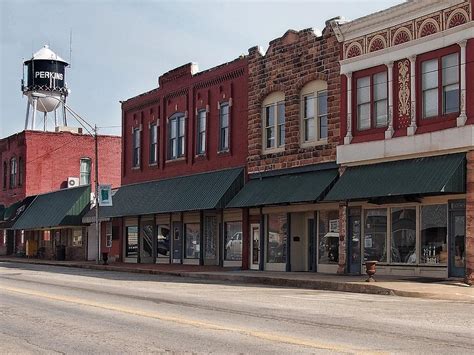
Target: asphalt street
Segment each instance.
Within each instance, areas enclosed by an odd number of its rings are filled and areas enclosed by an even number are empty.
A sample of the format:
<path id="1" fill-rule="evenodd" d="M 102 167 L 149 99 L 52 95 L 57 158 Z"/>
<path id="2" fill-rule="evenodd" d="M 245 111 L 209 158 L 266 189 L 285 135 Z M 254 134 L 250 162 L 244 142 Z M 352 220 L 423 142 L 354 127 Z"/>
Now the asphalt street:
<path id="1" fill-rule="evenodd" d="M 0 353 L 114 353 L 281 353 L 353 353 L 474 354 L 474 304 L 410 298 L 232 284 L 224 282 L 210 282 L 176 277 L 90 270 L 48 266 L 8 263 L 0 264 Z"/>

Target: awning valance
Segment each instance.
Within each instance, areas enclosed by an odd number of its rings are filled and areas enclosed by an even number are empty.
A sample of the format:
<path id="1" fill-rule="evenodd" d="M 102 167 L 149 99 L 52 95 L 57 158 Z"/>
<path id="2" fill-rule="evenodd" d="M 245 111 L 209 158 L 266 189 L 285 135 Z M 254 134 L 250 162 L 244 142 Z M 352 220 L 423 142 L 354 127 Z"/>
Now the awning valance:
<path id="1" fill-rule="evenodd" d="M 260 178 L 258 177 L 250 179 L 244 187 L 227 206 L 229 208 L 253 207 L 271 205 L 293 203 L 314 202 L 320 200 L 338 177 L 338 169 L 326 169 L 320 170 L 285 174 Z"/>
<path id="2" fill-rule="evenodd" d="M 465 164 L 465 153 L 420 158 L 353 167 L 348 167 L 326 197 L 324 201 L 363 200 L 390 197 L 417 196 L 456 193 L 464 193 L 466 189 Z"/>

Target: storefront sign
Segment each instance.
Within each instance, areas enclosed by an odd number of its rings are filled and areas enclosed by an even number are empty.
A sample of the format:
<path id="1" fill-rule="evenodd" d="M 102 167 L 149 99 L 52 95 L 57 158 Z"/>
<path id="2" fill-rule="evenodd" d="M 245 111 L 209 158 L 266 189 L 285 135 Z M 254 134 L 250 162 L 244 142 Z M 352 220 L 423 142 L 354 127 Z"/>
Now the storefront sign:
<path id="1" fill-rule="evenodd" d="M 112 206 L 112 202 L 111 185 L 99 185 L 99 206 Z"/>

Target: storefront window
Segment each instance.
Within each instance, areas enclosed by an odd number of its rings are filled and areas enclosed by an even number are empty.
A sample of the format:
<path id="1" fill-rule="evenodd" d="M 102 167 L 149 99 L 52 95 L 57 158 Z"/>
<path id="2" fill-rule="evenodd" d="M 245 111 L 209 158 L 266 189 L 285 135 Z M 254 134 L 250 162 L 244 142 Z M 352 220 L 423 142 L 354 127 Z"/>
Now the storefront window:
<path id="1" fill-rule="evenodd" d="M 416 207 L 409 207 L 407 208 L 391 208 L 391 215 L 392 220 L 391 231 L 392 241 L 391 256 L 391 263 L 403 263 L 412 264 L 416 263 Z"/>
<path id="2" fill-rule="evenodd" d="M 185 224 L 185 251 L 186 249 L 185 257 L 188 259 L 195 259 L 199 258 L 200 254 L 200 224 Z"/>
<path id="3" fill-rule="evenodd" d="M 383 262 L 387 262 L 386 240 L 387 234 L 387 209 L 372 209 L 365 211 L 365 220 L 364 243 L 364 261 L 376 261 Z"/>
<path id="4" fill-rule="evenodd" d="M 168 225 L 160 225 L 162 226 L 157 226 L 157 257 L 160 258 L 169 258 L 170 254 L 170 230 Z"/>
<path id="5" fill-rule="evenodd" d="M 136 226 L 129 226 L 131 227 L 126 227 L 126 257 L 133 258 L 137 258 L 138 254 L 138 227 Z"/>
<path id="6" fill-rule="evenodd" d="M 146 222 L 142 222 L 141 229 L 141 233 L 142 237 L 141 242 L 141 255 L 140 253 L 141 258 L 151 258 L 153 255 L 153 248 L 154 228 L 153 223 L 154 222 L 150 221 L 149 222 L 145 221 Z"/>
<path id="7" fill-rule="evenodd" d="M 332 211 L 319 211 L 319 255 L 318 264 L 337 264 L 339 259 L 339 213 L 336 209 Z"/>
<path id="8" fill-rule="evenodd" d="M 421 262 L 427 264 L 447 264 L 447 205 L 443 204 L 444 205 L 439 205 L 421 206 Z"/>
<path id="9" fill-rule="evenodd" d="M 225 261 L 242 261 L 242 222 L 226 222 L 225 225 Z"/>
<path id="10" fill-rule="evenodd" d="M 286 214 L 282 213 L 283 214 L 274 214 L 268 215 L 267 242 L 267 263 L 286 263 L 286 254 L 287 232 L 287 218 Z"/>
<path id="11" fill-rule="evenodd" d="M 77 247 L 81 247 L 82 245 L 82 229 L 75 229 L 73 230 L 72 241 L 72 246 Z"/>
<path id="12" fill-rule="evenodd" d="M 204 219 L 204 234 L 205 256 L 206 259 L 216 259 L 217 255 L 217 234 L 218 236 L 217 230 L 218 228 L 217 217 L 213 216 L 206 216 Z"/>

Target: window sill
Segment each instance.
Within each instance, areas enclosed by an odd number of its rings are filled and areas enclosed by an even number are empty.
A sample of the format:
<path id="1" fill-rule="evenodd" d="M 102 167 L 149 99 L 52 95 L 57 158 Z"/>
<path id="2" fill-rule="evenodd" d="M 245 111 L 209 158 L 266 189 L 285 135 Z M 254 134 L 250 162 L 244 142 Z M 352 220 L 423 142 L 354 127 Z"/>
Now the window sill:
<path id="1" fill-rule="evenodd" d="M 230 150 L 225 150 L 221 151 L 218 151 L 217 154 L 219 156 L 230 156 L 231 154 L 230 155 Z"/>
<path id="2" fill-rule="evenodd" d="M 149 163 L 149 166 L 152 167 L 158 166 L 158 165 L 157 161 L 156 163 Z"/>
<path id="3" fill-rule="evenodd" d="M 173 159 L 169 159 L 165 161 L 166 164 L 170 164 L 177 163 L 185 162 L 186 161 L 186 157 L 178 157 L 180 158 Z"/>
<path id="4" fill-rule="evenodd" d="M 130 169 L 132 170 L 140 170 L 140 166 L 135 166 Z"/>
<path id="5" fill-rule="evenodd" d="M 285 151 L 285 147 L 283 145 L 283 147 L 272 149 L 263 149 L 262 152 L 263 155 L 268 155 L 278 153 L 280 153 Z"/>
<path id="6" fill-rule="evenodd" d="M 321 140 L 309 142 L 304 142 L 300 143 L 300 147 L 305 149 L 307 148 L 311 148 L 319 146 L 326 145 L 328 144 L 328 140 L 327 138 Z"/>
<path id="7" fill-rule="evenodd" d="M 195 159 L 199 161 L 207 160 L 207 155 L 204 153 L 200 154 L 195 155 Z"/>

